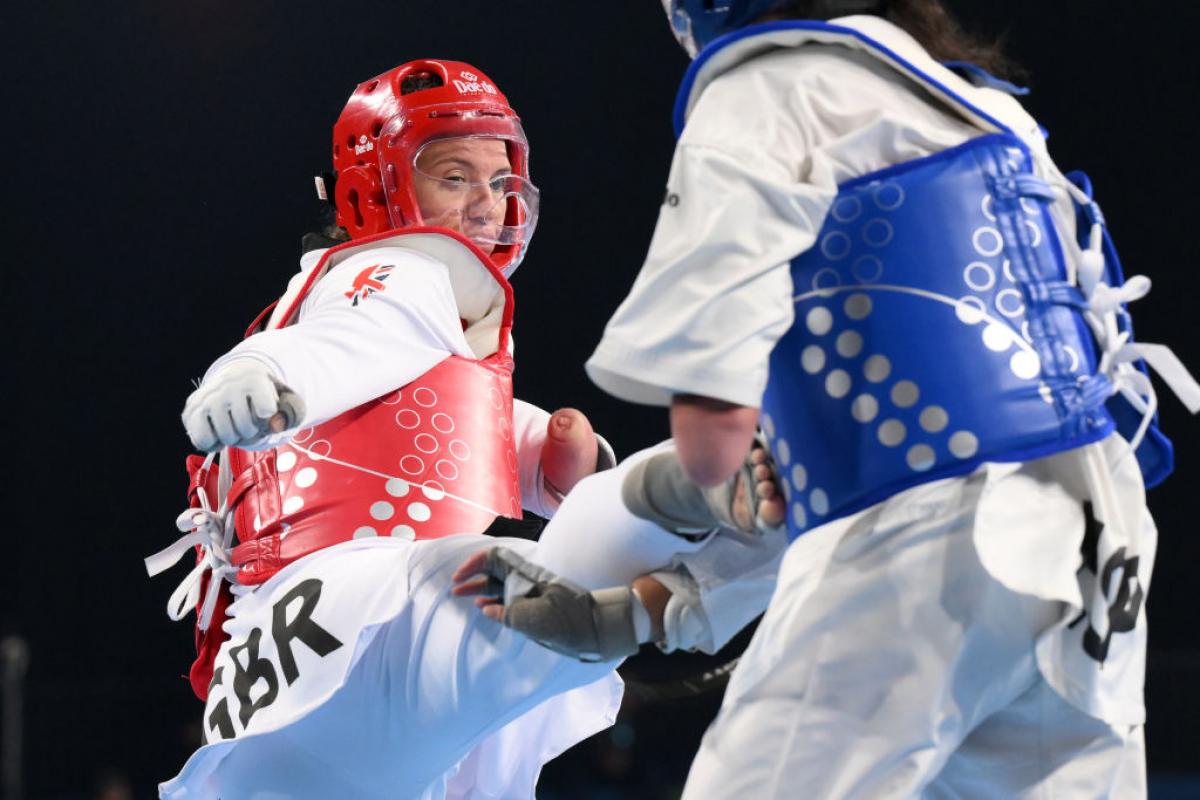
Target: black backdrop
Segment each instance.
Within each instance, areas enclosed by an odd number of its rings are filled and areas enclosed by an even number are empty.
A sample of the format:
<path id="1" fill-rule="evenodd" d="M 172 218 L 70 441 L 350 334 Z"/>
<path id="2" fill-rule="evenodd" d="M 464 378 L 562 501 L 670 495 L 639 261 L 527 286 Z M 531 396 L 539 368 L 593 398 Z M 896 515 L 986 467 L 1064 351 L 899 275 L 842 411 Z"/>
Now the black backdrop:
<path id="1" fill-rule="evenodd" d="M 86 796 L 103 769 L 127 774 L 139 796 L 178 767 L 192 743 L 198 708 L 181 678 L 190 657 L 190 626 L 168 622 L 162 609 L 178 575 L 148 580 L 139 560 L 174 537 L 172 520 L 184 500 L 182 460 L 188 449 L 177 416 L 191 383 L 280 289 L 294 269 L 299 239 L 319 213 L 310 176 L 327 167 L 331 125 L 354 84 L 410 58 L 436 56 L 473 62 L 495 79 L 524 118 L 544 207 L 535 244 L 516 277 L 517 394 L 546 408 L 580 406 L 623 453 L 665 436 L 665 414 L 619 403 L 589 385 L 581 366 L 639 267 L 654 223 L 673 145 L 669 108 L 687 60 L 671 39 L 657 2 L 380 2 L 334 3 L 214 0 L 105 3 L 10 0 L 3 86 L 9 164 L 4 193 L 6 232 L 2 305 L 6 341 L 4 497 L 0 635 L 21 635 L 31 646 L 26 703 L 25 782 L 28 797 Z M 1033 73 L 1028 104 L 1051 132 L 1051 150 L 1062 167 L 1089 169 L 1130 273 L 1151 273 L 1156 289 L 1135 307 L 1141 340 L 1167 342 L 1194 368 L 1200 367 L 1195 304 L 1198 257 L 1194 104 L 1199 83 L 1192 34 L 1200 15 L 1192 2 L 1156 3 L 1153 21 L 1102 11 L 1118 5 L 1085 0 L 978 2 L 951 2 L 977 30 L 1008 33 L 1009 51 Z M 1200 714 L 1200 645 L 1193 631 L 1195 565 L 1200 554 L 1193 521 L 1200 429 L 1164 391 L 1163 423 L 1176 440 L 1179 471 L 1151 496 L 1162 534 L 1151 603 L 1150 764 L 1158 772 L 1200 769 L 1200 749 L 1187 722 Z M 670 792 L 714 707 L 712 700 L 633 716 L 601 750 L 591 744 L 547 772 L 547 793 L 574 780 L 575 769 L 633 791 Z"/>

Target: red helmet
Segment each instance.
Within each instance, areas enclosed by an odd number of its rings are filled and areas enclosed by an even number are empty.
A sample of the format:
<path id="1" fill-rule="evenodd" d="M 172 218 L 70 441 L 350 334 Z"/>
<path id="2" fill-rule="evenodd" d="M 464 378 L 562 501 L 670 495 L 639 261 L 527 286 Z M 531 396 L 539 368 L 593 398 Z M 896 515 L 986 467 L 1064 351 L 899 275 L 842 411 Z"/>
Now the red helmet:
<path id="1" fill-rule="evenodd" d="M 528 144 L 517 115 L 490 79 L 468 63 L 423 59 L 402 65 L 357 86 L 333 128 L 333 163 L 336 174 L 333 202 L 337 221 L 353 238 L 437 222 L 423 219 L 414 188 L 414 165 L 422 147 L 434 140 L 457 137 L 490 138 L 504 140 L 512 175 L 488 182 L 504 203 L 503 221 L 486 241 L 494 245 L 491 260 L 508 273 L 519 263 L 537 222 L 538 192 L 528 178 Z"/>

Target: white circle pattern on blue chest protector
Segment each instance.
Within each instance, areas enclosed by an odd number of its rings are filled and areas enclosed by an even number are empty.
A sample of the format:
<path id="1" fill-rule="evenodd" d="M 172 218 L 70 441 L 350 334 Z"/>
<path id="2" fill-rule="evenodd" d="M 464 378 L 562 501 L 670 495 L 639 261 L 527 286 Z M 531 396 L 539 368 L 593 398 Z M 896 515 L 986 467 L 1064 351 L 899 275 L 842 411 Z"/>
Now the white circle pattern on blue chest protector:
<path id="1" fill-rule="evenodd" d="M 771 439 L 775 437 L 775 426 L 774 421 L 770 414 L 762 413 L 760 420 L 760 427 L 768 439 Z"/>
<path id="2" fill-rule="evenodd" d="M 877 430 L 877 436 L 881 444 L 889 447 L 893 447 L 897 446 L 903 442 L 907 435 L 907 429 L 903 422 L 897 419 L 890 418 L 883 421 L 879 426 Z"/>
<path id="3" fill-rule="evenodd" d="M 844 223 L 850 223 L 857 219 L 861 214 L 863 210 L 863 204 L 859 197 L 851 195 L 852 196 L 839 197 L 834 203 L 830 212 L 837 221 Z"/>
<path id="4" fill-rule="evenodd" d="M 825 385 L 826 391 L 832 398 L 843 398 L 848 394 L 851 388 L 851 379 L 849 375 L 845 370 L 839 369 L 833 369 L 826 377 Z"/>
<path id="5" fill-rule="evenodd" d="M 881 218 L 876 218 L 868 222 L 862 229 L 862 240 L 869 246 L 879 248 L 884 247 L 891 242 L 894 236 L 894 228 L 890 222 Z"/>
<path id="6" fill-rule="evenodd" d="M 823 348 L 817 345 L 810 345 L 801 353 L 801 364 L 803 369 L 810 374 L 817 374 L 823 370 L 826 362 L 826 356 Z"/>
<path id="7" fill-rule="evenodd" d="M 776 459 L 781 466 L 786 467 L 791 463 L 791 451 L 789 443 L 783 439 L 778 439 L 773 450 Z"/>
<path id="8" fill-rule="evenodd" d="M 791 485 L 800 493 L 806 489 L 808 480 L 806 468 L 801 464 L 795 464 L 791 471 Z"/>
<path id="9" fill-rule="evenodd" d="M 814 276 L 812 282 L 812 287 L 814 291 L 826 291 L 834 289 L 841 285 L 841 275 L 837 270 L 831 267 L 827 267 L 818 271 Z"/>
<path id="10" fill-rule="evenodd" d="M 864 364 L 863 369 L 864 378 L 872 383 L 880 383 L 886 380 L 891 373 L 891 362 L 885 355 L 876 354 L 869 357 Z"/>
<path id="11" fill-rule="evenodd" d="M 857 258 L 853 263 L 851 270 L 853 279 L 858 283 L 863 284 L 876 283 L 882 279 L 884 271 L 883 261 L 877 256 L 868 254 Z"/>
<path id="12" fill-rule="evenodd" d="M 930 433 L 938 433 L 945 429 L 949 420 L 948 414 L 945 409 L 939 406 L 933 405 L 924 408 L 919 415 L 919 423 L 922 429 Z"/>
<path id="13" fill-rule="evenodd" d="M 806 317 L 806 324 L 810 332 L 815 336 L 822 336 L 828 333 L 832 327 L 833 323 L 833 318 L 830 311 L 822 306 L 819 306 L 809 311 Z"/>
<path id="14" fill-rule="evenodd" d="M 807 519 L 807 514 L 803 504 L 797 502 L 792 504 L 792 519 L 796 526 L 801 529 L 806 528 L 808 524 Z"/>
<path id="15" fill-rule="evenodd" d="M 970 144 L 995 160 L 960 147 L 943 162 L 929 161 L 930 184 L 914 180 L 907 164 L 880 180 L 856 181 L 840 189 L 814 247 L 792 264 L 796 323 L 776 346 L 764 408 L 771 408 L 774 430 L 767 436 L 773 451 L 805 462 L 805 481 L 784 481 L 791 510 L 789 522 L 800 529 L 832 514 L 845 513 L 840 484 L 887 472 L 897 484 L 973 461 L 984 452 L 989 416 L 962 406 L 961 395 L 971 393 L 976 374 L 1003 375 L 1014 397 L 1035 399 L 1042 410 L 1055 404 L 1056 383 L 1047 383 L 1045 342 L 1060 335 L 1058 372 L 1068 362 L 1082 374 L 1095 367 L 1071 351 L 1073 339 L 1060 334 L 1069 309 L 1049 323 L 1044 310 L 1055 295 L 1027 294 L 1030 281 L 1062 280 L 1052 271 L 1062 266 L 1048 213 L 1041 201 L 998 194 L 986 170 L 1025 170 L 1021 151 L 984 143 Z M 980 187 L 963 193 L 961 205 L 950 205 L 929 186 Z M 953 346 L 955 360 L 942 365 L 942 344 Z M 962 166 L 964 178 L 944 166 L 952 158 Z M 790 376 L 784 384 L 775 379 L 781 372 Z M 809 421 L 797 427 L 794 414 Z"/>
<path id="16" fill-rule="evenodd" d="M 831 232 L 822 239 L 820 246 L 822 254 L 831 261 L 837 261 L 846 257 L 851 251 L 853 244 L 849 237 L 845 233 L 839 232 Z"/>
<path id="17" fill-rule="evenodd" d="M 809 504 L 813 512 L 819 516 L 825 516 L 829 511 L 829 502 L 827 494 L 823 489 L 817 488 L 813 488 L 809 494 Z"/>
<path id="18" fill-rule="evenodd" d="M 836 349 L 839 355 L 845 358 L 850 359 L 855 357 L 862 351 L 864 343 L 862 336 L 857 332 L 853 330 L 847 330 L 838 335 L 836 342 Z"/>
<path id="19" fill-rule="evenodd" d="M 926 444 L 918 444 L 909 448 L 906 453 L 906 461 L 910 468 L 916 471 L 922 472 L 932 468 L 936 459 L 936 455 L 932 447 Z"/>
<path id="20" fill-rule="evenodd" d="M 878 414 L 879 408 L 879 404 L 876 398 L 872 395 L 864 393 L 855 397 L 851 405 L 851 413 L 855 420 L 865 424 L 871 422 Z"/>

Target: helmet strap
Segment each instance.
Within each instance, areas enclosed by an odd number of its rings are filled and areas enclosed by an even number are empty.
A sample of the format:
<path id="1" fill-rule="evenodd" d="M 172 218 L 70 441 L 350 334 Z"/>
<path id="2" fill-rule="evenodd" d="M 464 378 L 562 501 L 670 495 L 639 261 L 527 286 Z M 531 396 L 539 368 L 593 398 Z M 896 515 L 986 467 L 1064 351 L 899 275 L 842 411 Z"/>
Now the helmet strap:
<path id="1" fill-rule="evenodd" d="M 337 171 L 323 171 L 314 177 L 314 181 L 318 198 L 332 206 L 336 207 L 335 200 L 335 191 L 337 176 Z"/>

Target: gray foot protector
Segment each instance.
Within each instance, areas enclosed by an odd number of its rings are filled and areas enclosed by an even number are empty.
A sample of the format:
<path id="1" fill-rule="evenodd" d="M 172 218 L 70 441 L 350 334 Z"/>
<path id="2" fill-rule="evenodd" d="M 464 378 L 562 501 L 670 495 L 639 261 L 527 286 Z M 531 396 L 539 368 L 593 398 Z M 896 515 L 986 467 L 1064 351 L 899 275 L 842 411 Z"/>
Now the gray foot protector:
<path id="1" fill-rule="evenodd" d="M 622 484 L 622 500 L 629 511 L 637 517 L 650 521 L 689 540 L 696 540 L 710 533 L 719 524 L 702 489 L 687 477 L 674 451 L 657 454 L 638 463 L 628 471 Z"/>
<path id="2" fill-rule="evenodd" d="M 748 527 L 740 525 L 734 518 L 733 509 L 739 478 L 745 483 L 747 504 L 756 513 L 759 501 L 749 452 L 738 472 L 722 483 L 709 489 L 703 489 L 687 477 L 676 453 L 671 451 L 658 454 L 636 464 L 626 476 L 622 486 L 622 500 L 630 512 L 690 540 L 700 539 L 719 527 L 747 537 L 757 538 L 762 532 L 756 520 Z"/>

